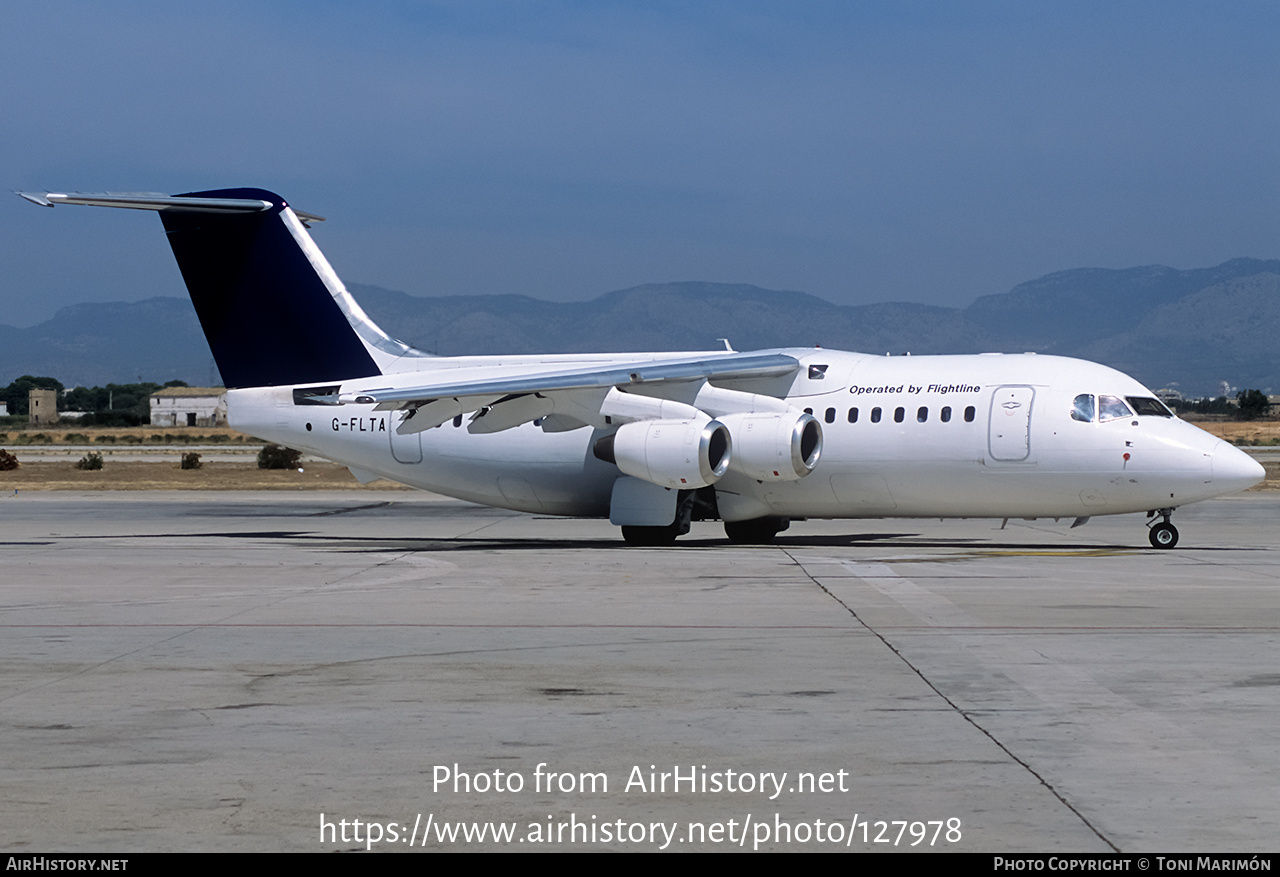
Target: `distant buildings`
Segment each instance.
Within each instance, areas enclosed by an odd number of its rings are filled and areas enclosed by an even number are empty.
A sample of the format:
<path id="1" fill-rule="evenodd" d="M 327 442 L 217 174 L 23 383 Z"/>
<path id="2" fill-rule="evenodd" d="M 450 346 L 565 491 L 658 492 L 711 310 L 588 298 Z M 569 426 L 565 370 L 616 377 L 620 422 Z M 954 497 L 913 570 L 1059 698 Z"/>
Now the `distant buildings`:
<path id="1" fill-rule="evenodd" d="M 226 388 L 174 387 L 157 391 L 150 396 L 150 425 L 155 426 L 227 426 Z"/>
<path id="2" fill-rule="evenodd" d="M 29 413 L 28 424 L 33 425 L 49 425 L 57 423 L 58 419 L 57 404 L 57 391 L 46 389 L 30 389 L 29 394 Z"/>

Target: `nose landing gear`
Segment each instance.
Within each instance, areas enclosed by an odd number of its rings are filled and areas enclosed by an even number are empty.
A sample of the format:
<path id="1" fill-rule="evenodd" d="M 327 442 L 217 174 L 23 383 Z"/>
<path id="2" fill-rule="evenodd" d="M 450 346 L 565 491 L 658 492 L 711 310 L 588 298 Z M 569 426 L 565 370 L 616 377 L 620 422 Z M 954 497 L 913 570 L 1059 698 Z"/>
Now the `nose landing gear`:
<path id="1" fill-rule="evenodd" d="M 1149 523 L 1149 541 L 1154 548 L 1163 549 L 1172 549 L 1177 545 L 1179 534 L 1177 528 L 1171 523 L 1170 519 L 1173 509 L 1169 508 L 1148 511 L 1148 518 L 1154 518 L 1157 514 L 1161 516 L 1161 521 Z"/>

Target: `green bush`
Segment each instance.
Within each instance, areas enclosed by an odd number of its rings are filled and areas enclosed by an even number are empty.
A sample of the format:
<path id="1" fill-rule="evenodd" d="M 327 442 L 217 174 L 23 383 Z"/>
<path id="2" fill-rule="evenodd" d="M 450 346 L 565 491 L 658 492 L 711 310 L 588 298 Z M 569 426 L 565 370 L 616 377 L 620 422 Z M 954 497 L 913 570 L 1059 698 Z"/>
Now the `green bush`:
<path id="1" fill-rule="evenodd" d="M 115 444 L 117 440 L 117 436 L 104 434 L 105 435 L 100 435 L 95 438 L 95 442 L 101 444 Z"/>
<path id="2" fill-rule="evenodd" d="M 296 469 L 300 465 L 301 451 L 273 444 L 268 444 L 262 448 L 257 457 L 259 469 Z"/>
<path id="3" fill-rule="evenodd" d="M 19 463 L 16 456 L 0 448 L 0 471 L 10 471 L 19 468 Z"/>
<path id="4" fill-rule="evenodd" d="M 1265 417 L 1269 411 L 1269 403 L 1266 395 L 1257 389 L 1247 389 L 1239 392 L 1236 397 L 1238 404 L 1238 408 L 1236 416 L 1238 420 L 1251 421 Z"/>
<path id="5" fill-rule="evenodd" d="M 200 454 L 193 452 L 183 453 L 181 460 L 181 469 L 186 470 L 193 470 L 202 468 L 202 463 L 200 459 Z"/>
<path id="6" fill-rule="evenodd" d="M 101 470 L 103 467 L 103 456 L 99 453 L 91 452 L 77 462 L 76 467 L 81 470 Z"/>
<path id="7" fill-rule="evenodd" d="M 71 432 L 64 435 L 63 440 L 65 444 L 87 444 L 89 441 L 88 437 L 84 434 L 73 432 Z"/>

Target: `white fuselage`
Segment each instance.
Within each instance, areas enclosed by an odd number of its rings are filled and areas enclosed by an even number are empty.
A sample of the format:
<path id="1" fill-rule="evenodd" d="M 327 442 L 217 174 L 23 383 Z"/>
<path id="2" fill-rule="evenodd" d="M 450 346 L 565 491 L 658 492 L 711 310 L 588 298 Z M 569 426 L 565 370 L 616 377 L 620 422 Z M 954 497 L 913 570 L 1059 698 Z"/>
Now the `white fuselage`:
<path id="1" fill-rule="evenodd" d="M 1259 465 L 1237 449 L 1175 417 L 1144 415 L 1084 422 L 1071 417 L 1073 399 L 1082 394 L 1151 397 L 1150 391 L 1120 372 L 1094 363 L 1049 356 L 1015 355 L 883 357 L 818 349 L 781 350 L 801 361 L 800 371 L 780 388 L 761 378 L 728 386 L 782 397 L 793 408 L 811 412 L 822 423 L 823 445 L 818 465 L 806 478 L 765 484 L 731 471 L 715 485 L 720 514 L 725 520 L 745 520 L 769 515 L 787 517 L 1083 517 L 1171 508 L 1249 486 L 1260 478 Z M 561 515 L 607 516 L 618 468 L 593 456 L 592 445 L 603 431 L 589 426 L 562 432 L 545 432 L 536 421 L 492 434 L 473 434 L 465 416 L 419 433 L 396 434 L 402 414 L 365 405 L 296 405 L 292 386 L 230 390 L 228 412 L 235 428 L 346 464 L 360 477 L 380 476 L 439 493 L 492 506 Z M 586 356 L 433 358 L 416 360 L 414 369 L 342 383 L 343 394 L 399 387 L 450 368 L 458 381 L 505 377 L 553 367 L 618 363 L 673 356 L 665 353 Z M 648 391 L 662 397 L 670 385 Z"/>

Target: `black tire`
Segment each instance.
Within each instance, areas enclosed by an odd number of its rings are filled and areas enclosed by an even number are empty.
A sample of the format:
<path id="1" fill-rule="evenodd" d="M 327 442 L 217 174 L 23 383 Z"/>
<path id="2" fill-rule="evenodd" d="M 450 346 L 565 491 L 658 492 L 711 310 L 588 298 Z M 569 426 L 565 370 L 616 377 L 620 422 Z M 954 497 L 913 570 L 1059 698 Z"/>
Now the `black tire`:
<path id="1" fill-rule="evenodd" d="M 1177 545 L 1179 536 L 1177 528 L 1171 523 L 1166 521 L 1155 525 L 1149 529 L 1149 541 L 1154 548 L 1163 549 L 1172 549 Z"/>
<path id="2" fill-rule="evenodd" d="M 667 526 L 622 526 L 621 530 L 625 543 L 631 546 L 656 547 L 672 545 L 677 537 L 681 534 L 679 521 Z"/>
<path id="3" fill-rule="evenodd" d="M 726 535 L 730 541 L 736 544 L 763 545 L 772 543 L 778 532 L 785 528 L 782 519 L 774 517 L 764 517 L 745 521 L 723 522 Z"/>

